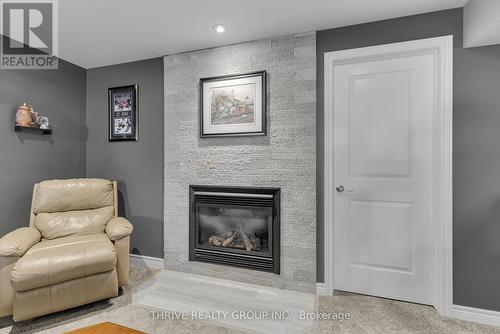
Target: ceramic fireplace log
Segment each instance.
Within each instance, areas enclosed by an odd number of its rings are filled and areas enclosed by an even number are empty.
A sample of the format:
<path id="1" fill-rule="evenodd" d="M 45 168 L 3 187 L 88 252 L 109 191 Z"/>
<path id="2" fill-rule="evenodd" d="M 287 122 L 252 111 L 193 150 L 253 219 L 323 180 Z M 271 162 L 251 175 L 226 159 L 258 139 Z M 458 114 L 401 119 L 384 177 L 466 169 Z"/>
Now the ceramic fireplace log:
<path id="1" fill-rule="evenodd" d="M 231 236 L 223 241 L 223 247 L 226 247 L 233 242 L 237 235 L 237 232 L 233 232 Z"/>
<path id="2" fill-rule="evenodd" d="M 220 238 L 214 235 L 209 238 L 209 243 L 214 245 L 217 246 L 221 246 L 224 244 L 219 240 Z"/>
<path id="3" fill-rule="evenodd" d="M 247 251 L 251 251 L 253 248 L 253 246 L 249 239 L 249 238 L 242 228 L 242 224 L 240 224 L 238 225 L 239 229 L 239 232 L 243 240 L 245 247 Z"/>
<path id="4" fill-rule="evenodd" d="M 230 231 L 223 234 L 214 234 L 208 238 L 208 243 L 213 246 L 220 247 L 242 249 L 249 251 L 261 251 L 261 239 L 256 236 L 253 232 L 245 232 L 239 223 L 236 231 Z"/>

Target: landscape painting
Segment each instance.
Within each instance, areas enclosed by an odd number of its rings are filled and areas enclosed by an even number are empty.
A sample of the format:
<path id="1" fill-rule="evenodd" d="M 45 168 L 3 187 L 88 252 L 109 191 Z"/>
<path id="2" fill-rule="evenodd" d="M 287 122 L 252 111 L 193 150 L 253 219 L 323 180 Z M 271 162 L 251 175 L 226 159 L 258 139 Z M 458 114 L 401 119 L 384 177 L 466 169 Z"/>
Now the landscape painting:
<path id="1" fill-rule="evenodd" d="M 226 87 L 218 87 L 210 89 L 210 99 L 211 103 L 210 110 L 210 119 L 212 125 L 235 124 L 255 123 L 255 84 L 250 84 L 241 85 Z"/>
<path id="2" fill-rule="evenodd" d="M 266 71 L 260 71 L 251 73 L 235 75 L 230 75 L 200 79 L 200 133 L 201 137 L 233 136 L 258 136 L 266 135 Z"/>

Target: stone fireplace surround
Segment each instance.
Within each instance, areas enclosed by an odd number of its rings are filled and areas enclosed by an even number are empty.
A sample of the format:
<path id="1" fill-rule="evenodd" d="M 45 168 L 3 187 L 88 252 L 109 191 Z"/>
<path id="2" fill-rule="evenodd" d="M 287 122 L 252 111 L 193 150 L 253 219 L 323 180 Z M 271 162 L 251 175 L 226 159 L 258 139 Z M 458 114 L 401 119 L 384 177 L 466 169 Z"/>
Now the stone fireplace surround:
<path id="1" fill-rule="evenodd" d="M 164 183 L 164 233 L 165 265 L 167 269 L 224 278 L 243 282 L 314 293 L 316 284 L 316 50 L 315 33 L 305 33 L 164 57 L 165 122 Z M 194 261 L 189 261 L 189 184 L 237 186 L 277 187 L 281 189 L 281 253 L 280 274 Z M 214 138 L 199 138 L 199 100 L 198 91 L 200 78 L 219 75 L 252 72 L 265 69 L 268 74 L 267 84 L 268 110 L 268 135 L 264 137 Z"/>

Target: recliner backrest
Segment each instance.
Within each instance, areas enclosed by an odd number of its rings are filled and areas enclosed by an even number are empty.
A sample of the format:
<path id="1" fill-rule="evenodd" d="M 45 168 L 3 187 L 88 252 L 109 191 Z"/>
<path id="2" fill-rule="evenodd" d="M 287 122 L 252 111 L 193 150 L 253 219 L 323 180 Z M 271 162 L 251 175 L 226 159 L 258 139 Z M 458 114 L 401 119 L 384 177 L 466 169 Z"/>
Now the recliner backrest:
<path id="1" fill-rule="evenodd" d="M 115 215 L 115 196 L 114 185 L 112 181 L 101 179 L 70 179 L 66 180 L 53 180 L 41 182 L 34 187 L 32 211 L 34 226 L 41 232 L 43 239 L 52 239 L 65 236 L 95 233 L 103 233 L 107 224 Z"/>

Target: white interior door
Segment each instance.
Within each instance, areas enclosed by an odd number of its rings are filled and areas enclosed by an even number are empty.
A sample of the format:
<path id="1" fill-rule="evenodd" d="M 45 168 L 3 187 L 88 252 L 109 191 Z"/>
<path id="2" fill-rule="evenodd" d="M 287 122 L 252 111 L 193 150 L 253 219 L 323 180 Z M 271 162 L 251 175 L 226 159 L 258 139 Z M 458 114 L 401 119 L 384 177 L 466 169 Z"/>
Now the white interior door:
<path id="1" fill-rule="evenodd" d="M 348 63 L 334 65 L 333 72 L 333 92 L 333 145 L 334 149 L 333 182 L 339 188 L 333 191 L 334 241 L 334 289 L 342 290 L 432 305 L 434 293 L 433 276 L 434 265 L 433 240 L 433 184 L 434 180 L 433 163 L 433 114 L 435 103 L 435 57 L 431 54 L 363 57 Z"/>

